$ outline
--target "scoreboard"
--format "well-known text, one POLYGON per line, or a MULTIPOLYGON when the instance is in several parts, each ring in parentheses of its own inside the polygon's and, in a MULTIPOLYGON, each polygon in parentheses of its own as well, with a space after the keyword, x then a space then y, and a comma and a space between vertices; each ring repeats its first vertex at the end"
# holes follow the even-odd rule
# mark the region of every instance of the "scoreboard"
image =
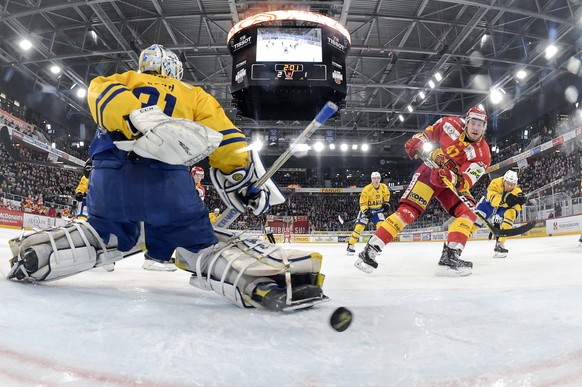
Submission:
POLYGON ((323 15, 300 11, 274 11, 259 14, 241 21, 232 28, 228 35, 228 45, 233 59, 232 70, 231 89, 234 101, 240 114, 258 120, 288 119, 299 120, 311 120, 323 105, 330 100, 340 106, 345 97, 347 89, 345 59, 351 43, 349 33, 340 23, 323 15))

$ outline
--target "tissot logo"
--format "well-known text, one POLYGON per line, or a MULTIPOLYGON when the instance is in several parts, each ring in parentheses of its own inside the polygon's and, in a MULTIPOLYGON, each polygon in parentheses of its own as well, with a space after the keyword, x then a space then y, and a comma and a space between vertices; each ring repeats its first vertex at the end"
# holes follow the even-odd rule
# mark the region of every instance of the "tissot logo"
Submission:
POLYGON ((337 49, 342 51, 343 53, 346 49, 346 47, 345 45, 340 43, 337 37, 332 37, 334 38, 327 37, 328 43, 330 45, 337 49))
POLYGON ((237 50, 251 43, 252 36, 247 37, 243 35, 243 36, 240 37, 239 42, 234 44, 233 47, 234 50, 237 50))

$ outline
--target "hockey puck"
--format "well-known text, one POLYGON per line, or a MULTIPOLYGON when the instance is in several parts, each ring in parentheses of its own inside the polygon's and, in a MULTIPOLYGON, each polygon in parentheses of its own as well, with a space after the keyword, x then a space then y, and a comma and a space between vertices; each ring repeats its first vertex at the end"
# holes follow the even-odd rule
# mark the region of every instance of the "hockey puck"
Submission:
POLYGON ((330 318, 330 324, 333 329, 339 332, 343 332, 349 327, 352 322, 353 318, 352 312, 348 309, 344 307, 338 307, 332 314, 330 318))

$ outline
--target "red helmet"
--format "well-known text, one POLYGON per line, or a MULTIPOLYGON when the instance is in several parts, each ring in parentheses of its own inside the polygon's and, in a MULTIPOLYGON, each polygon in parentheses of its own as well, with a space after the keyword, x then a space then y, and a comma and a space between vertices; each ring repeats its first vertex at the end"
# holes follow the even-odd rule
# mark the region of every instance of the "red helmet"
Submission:
POLYGON ((464 121, 468 122, 470 118, 471 119, 475 119, 483 122, 487 125, 488 118, 487 114, 484 110, 477 106, 474 106, 467 111, 466 116, 466 120, 464 121))
POLYGON ((204 177, 204 169, 200 167, 196 166, 192 168, 191 171, 192 176, 197 175, 202 175, 200 176, 204 177))

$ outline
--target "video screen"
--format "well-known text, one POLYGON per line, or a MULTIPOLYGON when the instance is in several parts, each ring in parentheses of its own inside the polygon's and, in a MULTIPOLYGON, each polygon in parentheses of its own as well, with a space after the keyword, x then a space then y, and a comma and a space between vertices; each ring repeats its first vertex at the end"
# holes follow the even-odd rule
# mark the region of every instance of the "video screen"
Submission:
POLYGON ((256 62, 322 62, 322 41, 321 28, 281 27, 275 27, 273 28, 257 28, 257 34, 256 57, 256 62))

